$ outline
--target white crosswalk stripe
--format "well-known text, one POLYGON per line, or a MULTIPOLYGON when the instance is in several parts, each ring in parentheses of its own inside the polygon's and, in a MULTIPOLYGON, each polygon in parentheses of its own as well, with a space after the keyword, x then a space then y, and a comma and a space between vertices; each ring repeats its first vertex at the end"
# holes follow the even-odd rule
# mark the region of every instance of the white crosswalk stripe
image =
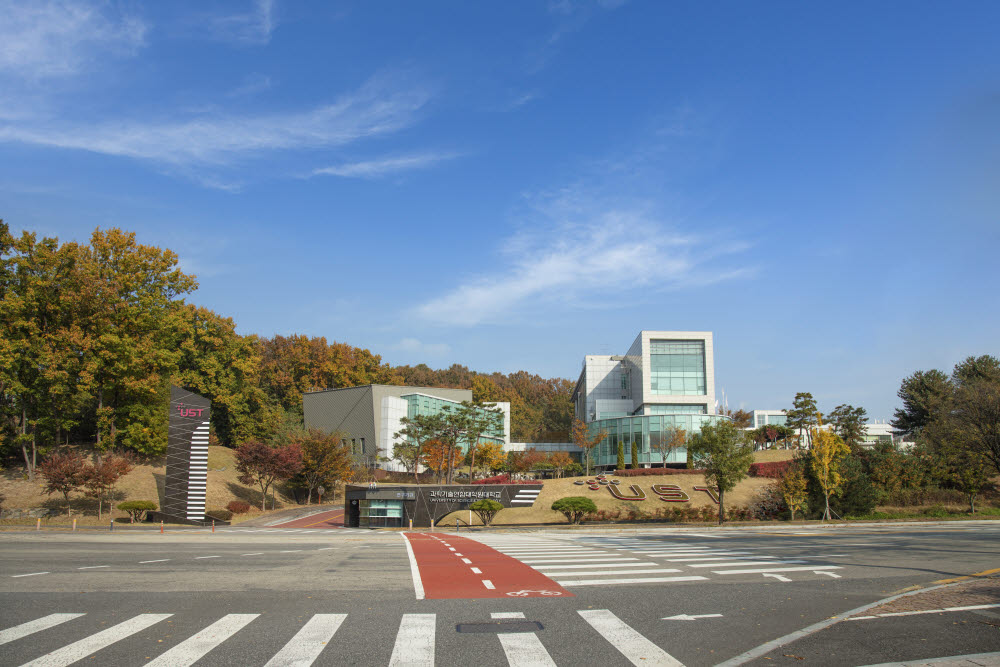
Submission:
POLYGON ((171 616, 173 614, 141 614, 123 622, 44 655, 24 665, 23 667, 63 667, 69 665, 129 636, 139 632, 171 616))
MULTIPOLYGON (((585 622, 570 630, 578 636, 583 632, 595 631, 635 665, 680 665, 669 654, 607 609, 577 611, 585 622)), ((109 658, 101 650, 130 637, 172 616, 165 614, 141 614, 46 654, 28 663, 34 667, 66 666, 86 658, 93 664, 109 664, 109 658)), ((435 664, 457 664, 469 662, 470 657, 444 656, 436 655, 437 614, 402 614, 389 663, 391 667, 429 667, 435 664)), ((223 653, 227 641, 258 618, 259 614, 227 614, 144 664, 159 667, 181 667, 194 664, 213 651, 223 653)), ((350 622, 349 614, 314 614, 274 655, 264 667, 308 667, 318 660, 326 647, 331 646, 339 629, 350 622)), ((545 641, 552 641, 554 636, 522 631, 506 632, 501 629, 496 634, 499 646, 511 667, 552 667, 557 663, 549 650, 562 648, 560 642, 546 648, 545 641)), ((1 631, 0 636, 11 642, 42 631, 50 632, 63 623, 87 615, 80 612, 44 616, 1 631)), ((507 612, 490 613, 493 620, 525 620, 524 612, 507 612)), ((133 641, 142 646, 150 640, 136 637, 133 641)), ((246 632, 247 637, 266 636, 266 633, 246 632)), ((612 649, 607 649, 607 656, 602 659, 595 655, 595 661, 606 661, 612 649)), ((244 659, 228 653, 228 661, 244 659)), ((327 653, 327 661, 336 653, 337 647, 327 653)), ((449 622, 441 625, 443 631, 452 627, 449 622)), ((7 659, 3 664, 16 664, 7 659)))
POLYGON ((315 614, 303 627, 264 667, 306 667, 314 662, 347 617, 347 614, 315 614))

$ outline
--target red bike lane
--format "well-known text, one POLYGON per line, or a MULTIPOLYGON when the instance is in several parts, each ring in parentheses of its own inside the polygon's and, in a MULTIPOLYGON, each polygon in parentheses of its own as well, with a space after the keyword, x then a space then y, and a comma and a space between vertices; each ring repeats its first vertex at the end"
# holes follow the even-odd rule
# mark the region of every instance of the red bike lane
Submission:
POLYGON ((329 511, 313 514, 302 518, 271 526, 271 528, 322 528, 337 529, 344 528, 344 509, 337 509, 329 511))
POLYGON ((411 564, 419 571, 419 577, 414 577, 418 596, 427 599, 465 599, 535 597, 574 597, 571 593, 552 580, 525 564, 476 541, 462 537, 438 533, 403 533, 409 545, 411 564))

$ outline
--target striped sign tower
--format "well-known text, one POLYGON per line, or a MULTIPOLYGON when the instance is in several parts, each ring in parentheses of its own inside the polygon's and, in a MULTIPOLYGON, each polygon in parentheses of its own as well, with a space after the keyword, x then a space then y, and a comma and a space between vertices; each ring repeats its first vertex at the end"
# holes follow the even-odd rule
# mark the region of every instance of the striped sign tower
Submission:
POLYGON ((172 385, 170 407, 165 486, 162 513, 165 520, 183 523, 205 523, 209 434, 211 403, 208 399, 172 385))

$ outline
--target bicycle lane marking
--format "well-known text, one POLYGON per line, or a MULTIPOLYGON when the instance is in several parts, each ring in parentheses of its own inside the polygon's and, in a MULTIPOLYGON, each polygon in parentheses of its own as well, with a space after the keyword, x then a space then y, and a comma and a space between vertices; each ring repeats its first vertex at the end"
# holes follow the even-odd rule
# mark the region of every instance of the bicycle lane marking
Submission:
POLYGON ((570 592, 545 575, 516 559, 505 555, 479 542, 454 535, 435 533, 403 533, 410 545, 419 573, 425 599, 470 599, 528 597, 575 597, 570 592))

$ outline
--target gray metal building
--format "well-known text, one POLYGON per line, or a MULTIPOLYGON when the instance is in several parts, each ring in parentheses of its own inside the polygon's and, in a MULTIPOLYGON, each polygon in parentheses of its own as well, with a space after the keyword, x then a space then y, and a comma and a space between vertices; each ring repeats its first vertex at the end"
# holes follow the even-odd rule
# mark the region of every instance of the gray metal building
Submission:
POLYGON ((303 396, 304 419, 306 428, 317 428, 327 432, 342 431, 348 433, 353 445, 352 450, 356 456, 372 457, 379 453, 383 456, 391 455, 391 428, 383 427, 383 411, 387 403, 396 403, 382 399, 398 399, 405 395, 419 394, 456 402, 472 401, 472 390, 461 389, 384 385, 368 385, 356 387, 306 392, 303 396))

